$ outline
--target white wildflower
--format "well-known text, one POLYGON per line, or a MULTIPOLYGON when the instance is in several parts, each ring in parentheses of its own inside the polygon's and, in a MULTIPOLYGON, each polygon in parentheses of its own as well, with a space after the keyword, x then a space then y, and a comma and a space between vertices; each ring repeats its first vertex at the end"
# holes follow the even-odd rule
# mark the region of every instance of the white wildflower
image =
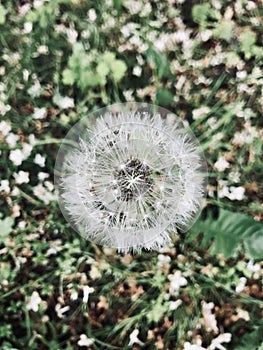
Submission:
POLYGON ((110 106, 111 110, 100 110, 88 118, 83 119, 73 127, 59 151, 56 164, 57 173, 62 174, 60 178, 56 178, 60 195, 60 206, 64 215, 74 228, 78 232, 86 238, 107 246, 126 252, 132 249, 155 249, 163 246, 171 240, 169 234, 170 230, 175 231, 178 227, 184 229, 192 224, 195 215, 199 210, 203 200, 203 187, 202 158, 198 152, 198 148, 191 134, 185 130, 176 116, 174 123, 168 125, 163 117, 171 113, 162 109, 158 112, 148 105, 143 105, 144 109, 138 111, 137 104, 130 103, 131 110, 126 109, 122 110, 122 105, 110 106))
POLYGON ((19 217, 21 213, 20 211, 21 207, 17 204, 15 204, 12 208, 11 212, 12 211, 11 217, 12 216, 14 218, 19 217))
POLYGON ((39 184, 33 188, 33 192, 36 197, 43 201, 46 205, 50 203, 52 201, 56 200, 56 195, 52 193, 46 188, 41 184, 39 184))
POLYGON ((93 293, 96 290, 92 287, 87 286, 89 285, 84 285, 83 287, 82 285, 83 295, 83 303, 87 303, 88 302, 89 294, 93 293))
POLYGON ((198 119, 203 116, 207 115, 210 111, 210 108, 206 106, 204 106, 197 109, 194 109, 192 113, 193 117, 194 120, 198 119))
POLYGON ((19 140, 19 136, 11 132, 11 133, 8 134, 5 139, 8 145, 12 148, 14 148, 15 147, 18 140, 19 140))
POLYGON ((28 158, 32 150, 32 146, 26 143, 24 143, 22 147, 22 149, 18 149, 12 150, 10 151, 9 158, 13 163, 13 164, 17 166, 21 165, 24 160, 28 158))
POLYGON ((139 334, 139 330, 137 329, 135 329, 130 335, 129 337, 130 339, 128 346, 130 347, 134 345, 135 344, 141 345, 141 346, 145 344, 143 342, 139 340, 138 336, 139 334))
POLYGON ((44 167, 45 165, 45 160, 46 160, 44 156, 40 156, 42 155, 38 153, 39 154, 36 154, 34 159, 34 163, 40 166, 40 167, 44 167))
POLYGON ((53 96, 53 101, 59 108, 64 109, 70 108, 74 108, 75 104, 74 103, 74 99, 69 97, 68 96, 64 97, 58 94, 57 94, 53 96))
POLYGON ((202 307, 202 312, 204 324, 207 331, 210 332, 212 331, 216 333, 218 332, 217 322, 215 316, 212 312, 212 310, 214 307, 214 303, 212 302, 207 303, 204 301, 203 300, 202 307))
POLYGON ((49 50, 48 46, 44 45, 40 45, 39 47, 38 45, 37 52, 39 55, 40 55, 44 54, 42 55, 48 54, 49 50))
POLYGON ((9 155, 9 159, 13 162, 13 164, 17 166, 21 165, 24 159, 24 154, 23 156, 22 150, 18 149, 14 150, 11 150, 9 155))
POLYGON ((220 334, 219 336, 212 340, 211 344, 210 345, 208 348, 208 350, 213 350, 217 349, 222 350, 226 350, 226 349, 223 345, 222 347, 222 343, 229 343, 231 341, 231 337, 232 337, 231 333, 223 333, 225 334, 220 334))
POLYGON ((4 137, 8 135, 11 130, 11 125, 10 123, 5 121, 1 121, 0 124, 0 132, 4 137))
POLYGON ((227 162, 223 156, 222 156, 220 157, 219 157, 217 161, 214 165, 215 168, 220 172, 226 171, 224 170, 228 168, 229 168, 230 164, 228 161, 227 162))
POLYGON ((90 21, 94 22, 96 20, 97 16, 95 9, 91 8, 88 12, 88 16, 90 20, 90 21))
POLYGON ((240 308, 237 308, 237 315, 238 319, 243 319, 248 322, 249 320, 250 322, 250 317, 248 311, 244 310, 240 308))
POLYGON ((33 27, 33 23, 31 22, 25 22, 24 25, 23 33, 26 34, 30 33, 32 31, 33 27))
POLYGON ((78 344, 80 347, 83 346, 88 347, 92 345, 94 341, 92 340, 94 339, 86 338, 88 337, 84 334, 82 334, 81 333, 80 338, 78 342, 78 344))
POLYGON ((200 36, 202 41, 205 42, 209 40, 212 36, 213 35, 213 31, 208 29, 207 30, 200 32, 200 36))
POLYGON ((42 107, 43 108, 35 108, 33 115, 33 118, 36 119, 43 119, 47 116, 47 112, 46 108, 42 107))
POLYGON ((40 297, 38 292, 36 291, 34 291, 31 296, 30 298, 29 296, 26 306, 28 310, 33 310, 31 311, 37 312, 39 308, 40 303, 41 305, 42 299, 40 297))
POLYGON ((175 301, 170 301, 169 306, 169 310, 173 311, 174 310, 175 310, 182 304, 182 300, 180 299, 179 299, 175 301))
POLYGON ((157 265, 158 267, 162 267, 170 262, 171 260, 170 256, 165 255, 163 254, 159 254, 158 256, 158 260, 157 265))
POLYGON ((171 281, 169 290, 170 294, 173 294, 179 290, 181 286, 185 286, 187 285, 187 281, 185 277, 183 276, 182 275, 181 271, 177 271, 173 274, 168 275, 168 279, 171 281))
POLYGON ((133 71, 132 70, 133 75, 140 77, 142 73, 142 68, 139 66, 134 66, 133 71))
POLYGON ((245 288, 247 280, 245 277, 241 277, 237 286, 236 285, 236 289, 235 289, 237 293, 241 293, 245 288))
POLYGON ((235 183, 236 183, 240 182, 240 178, 241 174, 237 171, 232 171, 234 172, 230 172, 229 175, 229 180, 235 183))
POLYGON ((7 104, 6 104, 0 100, 0 115, 4 116, 9 110, 10 112, 11 106, 7 104))
POLYGON ((8 180, 1 180, 0 185, 0 191, 3 191, 7 193, 7 194, 10 193, 10 189, 9 182, 8 180))
POLYGON ((14 177, 15 179, 17 184, 19 184, 28 183, 29 181, 29 172, 21 171, 21 169, 18 173, 14 173, 14 177))
POLYGON ((37 79, 32 86, 28 89, 28 94, 33 98, 38 97, 40 96, 42 92, 42 88, 40 83, 37 79))
POLYGON ((248 266, 246 266, 249 271, 253 272, 253 278, 255 279, 259 279, 260 275, 261 267, 259 263, 255 263, 255 265, 252 260, 250 260, 247 265, 248 266))
POLYGON ((63 307, 62 308, 61 304, 57 303, 59 304, 56 304, 55 309, 56 312, 58 317, 61 318, 65 317, 65 315, 64 314, 71 309, 70 308, 68 305, 67 305, 63 307))
POLYGON ((245 188, 241 186, 236 187, 232 186, 230 188, 230 193, 226 196, 231 200, 243 200, 245 192, 245 188))
POLYGON ((41 182, 42 181, 48 178, 49 176, 49 174, 44 172, 39 172, 38 174, 38 178, 41 182))

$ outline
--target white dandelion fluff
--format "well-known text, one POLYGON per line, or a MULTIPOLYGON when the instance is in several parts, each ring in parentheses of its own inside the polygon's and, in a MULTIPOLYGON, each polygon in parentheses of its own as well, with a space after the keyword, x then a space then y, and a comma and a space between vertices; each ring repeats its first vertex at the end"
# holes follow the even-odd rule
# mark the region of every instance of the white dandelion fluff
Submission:
POLYGON ((59 193, 59 202, 62 213, 75 230, 88 240, 126 252, 132 249, 156 249, 165 245, 171 240, 170 233, 189 228, 200 210, 204 196, 204 160, 198 149, 198 145, 191 131, 183 127, 178 117, 162 108, 146 104, 131 103, 133 104, 118 104, 100 110, 83 119, 72 128, 64 140, 58 153, 55 169, 55 180, 59 193))

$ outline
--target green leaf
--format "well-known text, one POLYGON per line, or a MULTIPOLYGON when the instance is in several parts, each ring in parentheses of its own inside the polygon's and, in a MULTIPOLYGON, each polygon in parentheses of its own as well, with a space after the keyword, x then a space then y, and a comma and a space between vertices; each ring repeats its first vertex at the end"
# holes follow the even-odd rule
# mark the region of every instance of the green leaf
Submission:
POLYGON ((2 241, 3 242, 6 237, 12 232, 12 228, 14 223, 14 219, 10 217, 6 217, 5 219, 1 220, 0 221, 0 241, 2 241))
POLYGON ((263 257, 263 225, 252 218, 240 213, 234 213, 227 210, 220 209, 219 215, 218 219, 214 219, 210 212, 205 220, 199 219, 192 228, 191 232, 191 236, 194 237, 203 232, 202 246, 210 245, 211 239, 213 242, 211 252, 213 254, 223 253, 226 257, 230 257, 236 254, 241 248, 241 244, 243 244, 245 248, 247 256, 252 259, 259 259, 263 257))
POLYGON ((6 20, 6 11, 3 5, 1 3, 0 5, 0 25, 3 24, 5 24, 6 20))
POLYGON ((98 74, 91 72, 93 71, 87 70, 89 71, 83 71, 79 78, 78 85, 83 91, 85 91, 87 87, 94 87, 100 85, 105 85, 106 83, 106 82, 105 78, 98 75, 98 74))
POLYGON ((212 11, 212 9, 210 3, 204 3, 202 4, 198 4, 193 6, 192 11, 192 15, 193 21, 199 24, 206 24, 204 23, 208 21, 207 20, 212 11))
POLYGON ((149 322, 153 322, 158 323, 166 312, 167 310, 167 309, 163 304, 163 298, 161 295, 156 301, 152 302, 151 308, 149 312, 148 312, 146 316, 149 322))
POLYGON ((116 60, 110 64, 110 68, 112 73, 113 79, 117 82, 121 80, 125 74, 126 70, 127 70, 127 66, 126 65, 123 61, 119 60, 116 60))
POLYGON ((111 63, 115 61, 115 54, 111 52, 107 52, 109 51, 105 52, 102 56, 102 61, 106 62, 105 63, 110 65, 111 63))
POLYGON ((75 81, 75 76, 74 72, 70 69, 65 69, 62 74, 62 78, 63 84, 68 85, 73 85, 75 81))
POLYGON ((96 70, 99 76, 103 77, 107 77, 106 76, 109 72, 109 66, 104 62, 100 62, 96 68, 96 70))
POLYGON ((161 89, 157 89, 156 93, 156 97, 157 103, 161 104, 159 105, 167 106, 173 103, 174 99, 174 97, 172 93, 166 88, 159 88, 161 89))
POLYGON ((215 38, 223 39, 224 40, 228 42, 230 41, 233 35, 234 23, 233 21, 225 20, 222 21, 222 22, 217 25, 213 32, 215 38))
POLYGON ((254 46, 256 41, 256 34, 248 28, 244 30, 240 37, 240 47, 241 51, 245 54, 245 58, 248 59, 250 59, 252 55, 254 46))
POLYGON ((249 333, 247 333, 242 337, 241 338, 241 343, 236 348, 235 346, 235 350, 245 350, 249 349, 258 350, 262 350, 263 348, 262 336, 263 332, 263 328, 262 321, 261 322, 260 320, 261 324, 255 325, 253 331, 249 333))

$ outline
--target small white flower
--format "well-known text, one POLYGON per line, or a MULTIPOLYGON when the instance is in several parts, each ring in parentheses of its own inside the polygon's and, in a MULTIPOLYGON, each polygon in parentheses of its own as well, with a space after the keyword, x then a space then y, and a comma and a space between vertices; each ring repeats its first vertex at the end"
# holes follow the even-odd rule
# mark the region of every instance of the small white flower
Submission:
POLYGON ((24 159, 24 156, 22 150, 18 149, 14 150, 11 150, 9 155, 9 159, 13 162, 13 164, 17 166, 21 165, 24 159))
POLYGON ((14 218, 19 217, 21 213, 20 211, 21 207, 17 204, 15 204, 12 208, 12 212, 11 216, 14 218))
POLYGON ((10 105, 3 103, 5 102, 0 101, 0 115, 4 116, 9 110, 10 112, 11 107, 10 105))
POLYGON ((83 286, 82 285, 83 295, 83 303, 87 303, 88 302, 89 294, 93 293, 96 290, 92 287, 90 287, 87 285, 83 286))
POLYGON ((225 171, 225 169, 229 168, 230 165, 228 161, 227 162, 223 156, 222 156, 220 157, 219 157, 217 161, 214 165, 214 166, 217 170, 221 172, 225 171))
POLYGON ((241 277, 239 283, 236 287, 236 289, 235 289, 237 293, 241 293, 245 288, 247 280, 245 277, 241 277))
POLYGON ((78 345, 81 346, 89 347, 90 346, 94 343, 93 339, 87 338, 88 337, 84 334, 82 334, 81 333, 80 338, 78 342, 78 345))
POLYGON ((48 178, 49 176, 49 174, 44 172, 39 172, 38 174, 38 178, 41 182, 42 181, 48 178))
POLYGON ((179 299, 175 301, 170 301, 169 306, 169 310, 173 311, 174 310, 175 310, 182 304, 182 300, 180 299, 179 299))
POLYGON ((68 96, 64 97, 58 94, 57 94, 53 96, 53 101, 59 108, 64 109, 70 108, 74 108, 75 104, 74 103, 74 99, 69 97, 68 96))
POLYGON ((202 307, 202 312, 204 324, 207 331, 210 332, 212 331, 216 333, 218 332, 217 322, 215 316, 212 312, 212 310, 214 307, 214 303, 212 302, 207 303, 204 301, 203 300, 202 307))
POLYGON ((203 116, 208 114, 210 112, 210 108, 206 106, 203 106, 197 109, 194 109, 192 113, 193 117, 194 120, 198 119, 203 116))
POLYGON ((90 21, 94 22, 96 20, 97 16, 95 9, 93 9, 93 8, 88 11, 88 16, 90 20, 90 21))
POLYGON ((67 305, 63 307, 60 306, 62 305, 58 303, 57 305, 56 303, 55 310, 56 312, 58 317, 61 318, 65 317, 65 315, 64 314, 71 309, 70 308, 68 305, 67 305))
POLYGON ((10 123, 5 121, 1 121, 0 124, 0 132, 4 137, 8 135, 11 130, 11 125, 10 123))
POLYGON ((46 188, 41 184, 39 184, 33 188, 33 192, 36 197, 43 201, 46 205, 50 203, 52 201, 56 200, 56 195, 52 193, 46 188))
POLYGON ((31 311, 37 312, 40 304, 41 304, 42 300, 40 297, 38 292, 36 291, 34 291, 31 296, 28 300, 26 306, 28 310, 33 310, 31 311))
POLYGON ((31 22, 25 22, 24 25, 24 33, 27 34, 31 32, 33 28, 33 23, 31 22))
POLYGON ((37 53, 41 55, 43 54, 45 54, 43 55, 48 54, 49 50, 48 46, 44 45, 40 45, 37 49, 37 53))
POLYGON ((45 160, 46 160, 44 156, 40 156, 42 155, 38 153, 39 154, 36 154, 34 159, 34 163, 40 166, 40 167, 44 167, 45 165, 45 160))
POLYGON ((170 256, 165 255, 163 254, 159 254, 158 256, 158 260, 157 265, 158 267, 162 267, 170 262, 171 260, 170 256))
POLYGON ((47 113, 47 112, 46 108, 42 107, 43 108, 35 108, 33 115, 33 118, 38 120, 39 119, 44 119, 46 117, 47 113))
POLYGON ((231 333, 223 333, 225 334, 220 334, 217 338, 213 339, 209 347, 208 346, 208 350, 213 350, 217 349, 222 350, 226 350, 226 348, 220 344, 224 343, 228 343, 230 342, 232 337, 231 333))
POLYGON ((181 271, 177 271, 173 274, 168 275, 168 279, 171 281, 169 290, 170 294, 175 294, 173 293, 178 292, 181 286, 185 286, 187 285, 187 281, 185 277, 183 277, 181 271))
POLYGON ((1 180, 0 185, 0 191, 3 191, 7 193, 7 194, 10 193, 10 189, 9 182, 8 180, 1 180))
POLYGON ((32 150, 32 146, 26 143, 24 143, 22 149, 18 149, 12 150, 10 151, 9 158, 13 163, 13 164, 17 166, 21 165, 24 160, 27 159, 30 154, 32 150))
POLYGON ((245 192, 245 188, 241 186, 237 187, 231 186, 230 188, 230 192, 227 197, 231 200, 243 200, 245 192))
POLYGON ((6 138, 7 139, 5 139, 8 145, 12 148, 14 148, 15 147, 18 140, 19 140, 19 136, 13 133, 9 133, 6 138))
POLYGON ((37 79, 32 86, 28 89, 28 93, 32 98, 39 97, 41 95, 42 89, 40 82, 37 79))
POLYGON ((138 339, 139 331, 138 329, 135 329, 130 335, 129 337, 130 339, 128 346, 130 347, 134 345, 135 344, 142 345, 140 346, 144 345, 144 343, 138 339))
POLYGON ((250 317, 248 311, 244 310, 240 308, 237 308, 237 316, 239 319, 243 319, 248 322, 249 320, 250 322, 250 317))
POLYGON ((70 145, 70 138, 63 143, 58 153, 56 166, 57 170, 62 176, 56 179, 59 184, 60 200, 60 206, 64 215, 72 225, 74 229, 86 238, 107 246, 116 248, 120 251, 126 252, 132 249, 157 249, 172 241, 168 232, 175 231, 177 227, 184 229, 191 224, 203 201, 203 185, 202 160, 196 144, 191 135, 185 130, 176 116, 173 124, 167 124, 165 118, 161 118, 161 112, 166 118, 168 111, 155 112, 149 105, 141 111, 135 103, 130 103, 131 110, 126 109, 122 111, 120 105, 111 106, 110 112, 105 112, 98 111, 97 117, 85 118, 73 127, 69 135, 76 135, 75 143, 75 147, 70 145), (114 108, 118 111, 113 112, 114 108))
POLYGON ((21 171, 21 169, 18 173, 14 173, 14 177, 15 179, 17 184, 19 184, 28 183, 29 181, 29 172, 21 171))
POLYGON ((135 66, 133 69, 132 74, 133 72, 133 75, 140 77, 142 73, 142 68, 139 66, 135 66))

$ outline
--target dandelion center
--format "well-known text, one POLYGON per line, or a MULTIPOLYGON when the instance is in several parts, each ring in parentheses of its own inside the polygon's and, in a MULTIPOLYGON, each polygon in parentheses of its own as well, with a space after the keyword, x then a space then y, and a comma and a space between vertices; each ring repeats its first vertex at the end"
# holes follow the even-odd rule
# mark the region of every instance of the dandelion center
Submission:
POLYGON ((138 196, 145 195, 151 188, 154 180, 150 177, 151 173, 150 169, 147 165, 142 163, 139 159, 129 159, 123 168, 116 173, 115 178, 119 187, 122 200, 126 201, 135 200, 138 196))

